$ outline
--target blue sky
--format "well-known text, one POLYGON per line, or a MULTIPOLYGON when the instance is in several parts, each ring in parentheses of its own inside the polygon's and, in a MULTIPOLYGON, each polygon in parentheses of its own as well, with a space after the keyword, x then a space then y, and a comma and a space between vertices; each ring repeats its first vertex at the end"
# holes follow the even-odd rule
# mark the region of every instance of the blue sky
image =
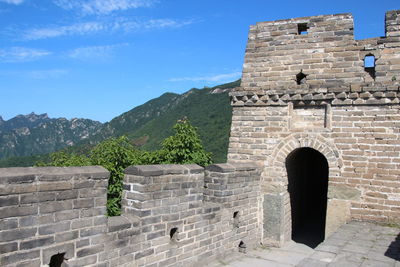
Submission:
POLYGON ((50 117, 88 118, 105 122, 126 111, 166 92, 182 93, 194 87, 213 86, 240 78, 249 26, 257 22, 306 16, 351 12, 355 19, 355 31, 356 39, 384 36, 384 13, 389 10, 400 9, 400 0, 364 1, 349 0, 317 1, 217 0, 29 0, 0 0, 0 116, 9 119, 19 114, 36 113, 48 113, 50 117))

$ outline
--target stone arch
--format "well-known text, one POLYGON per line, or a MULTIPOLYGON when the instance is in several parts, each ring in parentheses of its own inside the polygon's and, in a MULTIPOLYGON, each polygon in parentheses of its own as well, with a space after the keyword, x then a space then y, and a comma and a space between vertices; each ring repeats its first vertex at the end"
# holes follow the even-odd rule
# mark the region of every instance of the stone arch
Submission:
MULTIPOLYGON (((281 140, 271 154, 270 158, 267 162, 266 167, 269 169, 274 168, 274 173, 281 172, 281 177, 286 185, 288 180, 287 177, 285 163, 286 159, 291 152, 299 148, 306 147, 312 148, 324 155, 328 162, 329 168, 329 177, 335 177, 339 176, 342 165, 342 160, 340 156, 339 152, 335 145, 327 140, 319 134, 315 134, 295 133, 297 134, 292 134, 281 140)), ((266 171, 267 176, 271 176, 266 171)))
MULTIPOLYGON (((264 206, 262 216, 264 230, 263 237, 264 242, 281 245, 285 242, 292 239, 292 225, 290 199, 288 188, 289 183, 288 174, 286 168, 286 160, 292 152, 301 148, 310 148, 315 150, 325 157, 328 164, 328 189, 329 187, 329 181, 334 177, 339 177, 342 166, 342 160, 339 152, 335 145, 327 140, 319 133, 294 133, 282 139, 275 147, 265 163, 261 185, 264 201, 263 199, 264 206), (270 240, 277 240, 278 243, 274 243, 270 240)), ((326 225, 330 225, 334 219, 326 216, 326 225)))

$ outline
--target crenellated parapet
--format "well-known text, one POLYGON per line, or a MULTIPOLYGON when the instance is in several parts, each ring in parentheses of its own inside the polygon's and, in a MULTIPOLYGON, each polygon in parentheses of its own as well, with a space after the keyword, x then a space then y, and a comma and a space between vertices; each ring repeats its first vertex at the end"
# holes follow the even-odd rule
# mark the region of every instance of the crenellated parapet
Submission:
POLYGON ((270 91, 285 94, 294 91, 307 91, 311 93, 325 91, 329 92, 336 91, 350 92, 350 86, 374 88, 384 88, 399 87, 400 75, 400 59, 399 10, 387 12, 385 22, 386 36, 362 40, 354 40, 354 33, 353 18, 351 14, 343 14, 316 16, 257 23, 250 28, 244 63, 241 87, 236 91, 270 91))
POLYGON ((232 252, 243 251, 259 244, 261 231, 260 222, 258 218, 260 203, 260 172, 257 166, 248 163, 236 166, 221 164, 207 167, 206 171, 198 165, 162 165, 132 166, 126 169, 122 202, 122 216, 106 217, 106 199, 109 174, 104 168, 98 166, 84 167, 6 168, 0 170, 0 266, 47 266, 62 262, 69 266, 195 266, 232 252), (216 201, 209 196, 227 196, 226 201, 216 201), (225 181, 228 187, 220 186, 220 181, 225 181))

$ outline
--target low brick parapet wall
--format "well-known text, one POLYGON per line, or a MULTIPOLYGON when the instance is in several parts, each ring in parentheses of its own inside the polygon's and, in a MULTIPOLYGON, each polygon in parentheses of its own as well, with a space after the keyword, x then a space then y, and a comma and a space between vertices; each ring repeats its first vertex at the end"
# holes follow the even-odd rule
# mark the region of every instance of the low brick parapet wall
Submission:
POLYGON ((259 183, 259 172, 254 165, 233 166, 228 164, 218 164, 205 168, 195 165, 168 165, 134 166, 127 168, 125 178, 122 204, 123 215, 106 218, 106 190, 108 183, 109 174, 104 168, 96 166, 84 167, 8 168, 0 169, 0 266, 47 266, 54 256, 61 255, 65 260, 66 266, 194 266, 230 252, 252 246, 259 243, 261 230, 258 214, 260 206, 259 183), (208 188, 214 188, 212 192, 214 196, 230 195, 223 201, 216 201, 209 198, 208 188), (220 188, 212 185, 223 180, 227 182, 228 188, 220 188), (232 199, 234 204, 228 204, 232 199))
POLYGON ((109 173, 104 168, 97 166, 84 167, 6 168, 0 169, 0 266, 37 266, 48 264, 52 255, 59 253, 65 253, 64 257, 68 259, 85 254, 86 249, 96 246, 100 249, 104 250, 105 244, 99 244, 95 243, 95 237, 106 232, 106 196, 109 173))

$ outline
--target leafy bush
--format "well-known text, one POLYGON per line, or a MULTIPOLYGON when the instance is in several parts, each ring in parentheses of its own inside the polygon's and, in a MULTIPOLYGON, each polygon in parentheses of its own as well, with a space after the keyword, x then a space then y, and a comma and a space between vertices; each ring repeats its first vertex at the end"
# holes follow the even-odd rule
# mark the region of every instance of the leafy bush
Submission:
POLYGON ((173 128, 175 131, 175 135, 169 137, 164 140, 162 144, 162 148, 159 152, 160 159, 160 163, 164 163, 185 164, 195 163, 199 165, 204 166, 211 164, 211 153, 206 152, 203 147, 199 136, 196 130, 190 123, 186 118, 183 119, 178 121, 178 122, 173 128))
POLYGON ((157 151, 139 151, 130 143, 128 138, 124 136, 117 138, 111 138, 104 141, 92 149, 89 156, 65 153, 67 152, 62 151, 51 154, 51 163, 38 163, 39 166, 77 166, 100 165, 107 169, 110 173, 108 188, 107 203, 107 215, 112 216, 121 215, 121 209, 122 185, 125 168, 131 165, 152 164, 188 164, 193 163, 205 166, 211 163, 211 154, 204 151, 200 138, 195 129, 187 119, 181 119, 173 128, 175 131, 175 135, 169 137, 164 140, 162 144, 162 149, 157 151))

